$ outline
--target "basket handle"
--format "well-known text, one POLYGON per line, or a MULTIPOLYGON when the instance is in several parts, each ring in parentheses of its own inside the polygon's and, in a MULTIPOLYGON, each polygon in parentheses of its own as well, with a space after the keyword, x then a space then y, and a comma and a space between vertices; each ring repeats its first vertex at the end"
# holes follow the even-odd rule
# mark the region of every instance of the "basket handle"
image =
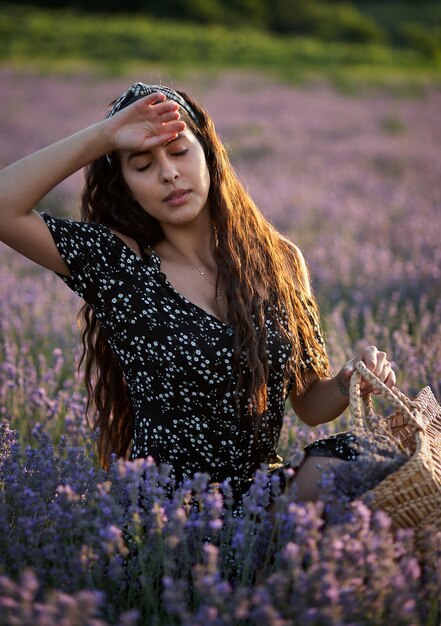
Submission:
MULTIPOLYGON (((392 390, 384 384, 377 376, 370 371, 362 361, 358 361, 351 377, 350 386, 350 409, 352 417, 359 425, 362 425, 361 399, 360 386, 362 378, 367 380, 372 386, 376 390, 396 409, 400 411, 406 424, 411 424, 415 429, 420 431, 424 430, 424 423, 420 412, 415 403, 410 400, 400 391, 395 386, 392 390)), ((364 401, 366 417, 374 415, 370 393, 364 401)))

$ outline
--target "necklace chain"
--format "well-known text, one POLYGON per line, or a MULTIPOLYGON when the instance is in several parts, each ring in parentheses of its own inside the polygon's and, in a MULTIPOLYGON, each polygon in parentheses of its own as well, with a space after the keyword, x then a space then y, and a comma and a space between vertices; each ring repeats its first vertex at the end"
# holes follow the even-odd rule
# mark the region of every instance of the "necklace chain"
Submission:
MULTIPOLYGON (((205 272, 199 268, 199 267, 184 261, 185 264, 193 269, 196 269, 201 276, 209 283, 213 286, 215 287, 216 293, 215 298, 216 302, 220 303, 223 299, 224 295, 221 289, 214 284, 207 276, 205 272)), ((153 248, 150 249, 154 250, 153 248)))
POLYGON ((214 284, 207 276, 205 272, 203 271, 198 267, 194 265, 189 265, 194 269, 196 269, 203 278, 209 283, 216 288, 216 301, 219 302, 223 299, 224 296, 221 289, 214 284))

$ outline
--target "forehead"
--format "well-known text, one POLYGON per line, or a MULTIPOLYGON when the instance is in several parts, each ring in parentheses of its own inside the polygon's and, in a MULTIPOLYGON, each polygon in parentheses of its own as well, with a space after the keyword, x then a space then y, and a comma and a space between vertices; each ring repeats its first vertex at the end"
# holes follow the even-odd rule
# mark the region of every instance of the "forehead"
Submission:
POLYGON ((196 138, 192 131, 187 126, 184 130, 179 133, 178 136, 174 139, 169 140, 162 145, 166 146, 180 139, 186 139, 191 142, 196 141, 196 138))

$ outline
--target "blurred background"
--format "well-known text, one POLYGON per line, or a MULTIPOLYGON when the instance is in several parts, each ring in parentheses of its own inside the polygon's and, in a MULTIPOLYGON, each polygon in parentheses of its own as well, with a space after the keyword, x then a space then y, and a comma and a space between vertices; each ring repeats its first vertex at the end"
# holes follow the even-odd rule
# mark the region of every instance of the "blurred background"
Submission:
MULTIPOLYGON (((167 84, 194 94, 211 112, 239 175, 266 217, 301 247, 308 261, 334 368, 338 368, 364 343, 375 343, 389 352, 399 373, 399 386, 411 395, 426 383, 441 397, 441 124, 441 2, 396 0, 327 1, 323 0, 87 0, 29 2, 0 2, 0 167, 101 118, 110 102, 135 81, 167 84)), ((0 251, 2 280, 0 286, 1 321, 0 356, 10 369, 0 371, 0 409, 29 431, 29 423, 46 420, 41 397, 53 398, 63 391, 63 407, 84 394, 73 373, 79 338, 73 320, 81 302, 56 278, 3 247, 0 251)), ((39 207, 54 214, 76 216, 83 174, 78 173, 49 194, 39 207)))
POLYGON ((394 65, 405 70, 434 68, 440 60, 441 5, 433 0, 352 0, 164 0, 160 2, 148 0, 80 0, 73 1, 51 0, 37 2, 25 1, 2 3, 1 38, 1 56, 5 59, 42 59, 53 62, 81 59, 113 63, 141 60, 203 65, 267 66, 289 75, 308 69, 337 65, 394 65), (322 45, 331 43, 354 44, 351 55, 348 47, 322 45), (179 43, 179 55, 174 47, 179 43), (299 67, 289 68, 294 63, 299 67))

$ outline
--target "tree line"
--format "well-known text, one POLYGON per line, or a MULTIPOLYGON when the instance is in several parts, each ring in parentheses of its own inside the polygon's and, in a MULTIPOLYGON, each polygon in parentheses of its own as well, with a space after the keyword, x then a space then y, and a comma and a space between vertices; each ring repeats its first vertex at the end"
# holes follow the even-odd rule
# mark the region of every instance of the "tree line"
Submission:
MULTIPOLYGON (((139 13, 146 17, 231 27, 246 26, 281 34, 294 34, 312 36, 331 41, 400 43, 400 39, 426 39, 426 28, 417 23, 423 14, 432 16, 432 8, 437 2, 419 2, 417 8, 413 0, 360 0, 351 2, 347 0, 79 0, 16 0, 5 4, 53 8, 66 8, 99 13, 139 13), (406 22, 403 30, 403 14, 406 22)), ((441 11, 437 10, 437 21, 441 23, 441 11)))

